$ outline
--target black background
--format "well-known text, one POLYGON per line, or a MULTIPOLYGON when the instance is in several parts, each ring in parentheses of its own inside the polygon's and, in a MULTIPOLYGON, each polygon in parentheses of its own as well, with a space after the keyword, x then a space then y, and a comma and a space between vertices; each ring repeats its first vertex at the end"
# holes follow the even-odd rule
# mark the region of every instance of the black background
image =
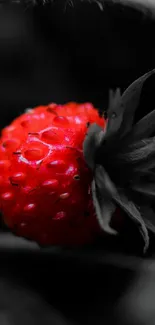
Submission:
MULTIPOLYGON (((56 1, 52 4, 45 4, 41 3, 34 6, 31 2, 8 5, 1 4, 0 9, 0 108, 1 112, 0 127, 7 125, 14 118, 27 108, 51 102, 64 103, 68 101, 91 102, 101 110, 106 109, 108 104, 108 94, 109 88, 121 87, 122 92, 132 81, 142 74, 155 67, 155 22, 149 14, 120 5, 105 4, 103 12, 96 3, 76 1, 74 7, 70 6, 65 7, 64 1, 56 1)), ((104 324, 124 324, 155 325, 154 286, 155 282, 154 271, 154 262, 146 261, 126 255, 117 254, 120 248, 122 251, 121 243, 116 247, 115 241, 111 243, 111 253, 115 250, 115 254, 105 252, 105 246, 109 247, 107 242, 98 247, 89 249, 89 253, 93 258, 88 258, 88 251, 82 259, 82 253, 61 251, 39 252, 27 244, 25 249, 17 239, 6 234, 1 234, 0 241, 0 325, 20 325, 35 324, 39 325, 104 324)), ((149 103, 144 100, 142 104, 143 111, 149 111, 150 107, 154 107, 154 92, 149 103)), ((132 245, 132 236, 128 233, 128 240, 132 245)), ((129 249, 125 246, 125 254, 129 253, 129 249)))
POLYGON ((97 4, 84 1, 74 1, 74 7, 65 6, 65 1, 55 1, 51 4, 33 6, 30 1, 23 5, 1 5, 0 10, 0 92, 1 126, 5 125, 11 121, 14 117, 23 112, 25 108, 52 102, 62 103, 73 100, 81 102, 90 101, 98 108, 102 109, 107 107, 108 92, 109 88, 121 87, 122 91, 135 79, 155 66, 155 44, 154 40, 155 22, 151 16, 137 10, 119 5, 113 5, 108 2, 104 6, 104 11, 100 10, 97 4))

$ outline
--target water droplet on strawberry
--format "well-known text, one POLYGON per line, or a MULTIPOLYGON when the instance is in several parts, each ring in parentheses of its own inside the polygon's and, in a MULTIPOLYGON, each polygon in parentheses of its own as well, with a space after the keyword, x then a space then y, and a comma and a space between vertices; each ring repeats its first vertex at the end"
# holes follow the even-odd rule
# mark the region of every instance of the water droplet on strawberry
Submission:
POLYGON ((57 171, 58 172, 64 172, 66 169, 66 165, 65 161, 60 159, 61 160, 55 160, 48 163, 47 166, 49 168, 51 168, 57 171))
POLYGON ((54 103, 50 103, 52 104, 49 104, 46 110, 48 112, 52 114, 58 115, 57 110, 56 112, 57 105, 54 103))
POLYGON ((16 150, 19 145, 20 145, 20 141, 17 139, 7 139, 7 140, 3 142, 3 147, 10 150, 11 149, 12 150, 16 150))
POLYGON ((70 195, 70 193, 63 193, 59 196, 60 198, 61 199, 67 199, 70 195))
POLYGON ((84 105, 87 110, 89 110, 93 109, 93 105, 90 103, 85 103, 84 105))
POLYGON ((51 190, 52 189, 57 189, 59 184, 58 180, 54 179, 51 179, 44 181, 42 184, 43 187, 51 190))
POLYGON ((64 219, 66 217, 66 213, 63 211, 59 211, 61 212, 56 213, 56 215, 51 219, 56 220, 64 219))
POLYGON ((50 195, 51 197, 56 199, 56 192, 54 191, 52 191, 48 193, 49 197, 50 195))
POLYGON ((59 137, 58 134, 55 133, 52 128, 48 130, 43 132, 41 138, 42 140, 48 142, 48 143, 52 143, 57 144, 55 143, 60 143, 59 137))
POLYGON ((15 130, 16 127, 12 125, 8 126, 3 129, 3 133, 7 134, 15 130))
POLYGON ((57 104, 55 103, 50 103, 49 105, 48 103, 48 108, 52 108, 52 109, 57 107, 57 104))
POLYGON ((29 203, 31 204, 27 204, 24 208, 24 210, 23 208, 24 212, 29 212, 27 213, 31 212, 30 213, 34 211, 36 208, 36 204, 34 203, 29 203))
POLYGON ((29 119, 25 119, 27 120, 23 120, 21 123, 21 126, 25 128, 26 128, 30 125, 31 121, 29 119))
POLYGON ((22 188, 22 192, 27 195, 27 194, 31 194, 29 193, 33 192, 34 187, 28 185, 23 187, 22 188))
POLYGON ((33 160, 31 161, 35 160, 39 160, 43 158, 44 157, 44 153, 42 149, 38 148, 34 149, 36 148, 31 148, 33 149, 29 149, 24 152, 24 157, 28 160, 33 160))
POLYGON ((1 195, 2 200, 7 201, 9 201, 13 199, 13 193, 11 192, 6 192, 1 195))
POLYGON ((25 228, 27 225, 27 223, 25 222, 21 222, 20 225, 21 228, 25 228))
POLYGON ((64 126, 68 127, 69 126, 69 122, 67 118, 63 116, 56 116, 53 120, 53 124, 59 126, 61 126, 66 127, 64 126))
POLYGON ((34 138, 39 138, 39 133, 37 132, 29 132, 28 135, 30 137, 36 139, 34 138))
POLYGON ((10 177, 10 181, 13 183, 15 183, 20 184, 24 182, 26 178, 26 174, 22 172, 17 172, 19 173, 16 173, 10 177))

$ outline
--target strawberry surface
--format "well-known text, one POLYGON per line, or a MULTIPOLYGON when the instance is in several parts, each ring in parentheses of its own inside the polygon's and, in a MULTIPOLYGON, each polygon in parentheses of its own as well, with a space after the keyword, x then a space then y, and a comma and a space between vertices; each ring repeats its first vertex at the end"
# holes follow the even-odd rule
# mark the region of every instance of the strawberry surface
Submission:
POLYGON ((8 126, 2 130, 0 146, 0 205, 4 221, 12 231, 19 235, 36 241, 42 245, 78 245, 91 242, 100 231, 100 229, 94 211, 90 189, 92 175, 84 160, 82 148, 84 139, 89 125, 94 122, 103 127, 105 124, 104 118, 99 117, 97 110, 89 103, 81 104, 73 103, 69 103, 65 105, 52 104, 45 106, 40 106, 28 111, 16 119, 8 126))

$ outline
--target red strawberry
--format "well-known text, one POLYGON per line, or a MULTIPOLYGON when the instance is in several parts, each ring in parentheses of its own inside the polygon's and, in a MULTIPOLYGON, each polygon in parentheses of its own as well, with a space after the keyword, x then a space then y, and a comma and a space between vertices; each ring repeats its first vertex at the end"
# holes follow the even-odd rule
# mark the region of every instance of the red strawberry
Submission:
POLYGON ((1 210, 6 224, 18 235, 34 240, 43 245, 58 244, 82 244, 91 242, 100 230, 94 211, 92 201, 90 190, 92 175, 84 161, 82 149, 83 141, 87 131, 88 125, 95 122, 104 128, 105 123, 104 119, 99 117, 97 110, 89 103, 83 104, 69 103, 64 105, 51 104, 47 106, 41 106, 27 112, 16 119, 9 126, 2 130, 2 134, 0 146, 0 198, 1 210))

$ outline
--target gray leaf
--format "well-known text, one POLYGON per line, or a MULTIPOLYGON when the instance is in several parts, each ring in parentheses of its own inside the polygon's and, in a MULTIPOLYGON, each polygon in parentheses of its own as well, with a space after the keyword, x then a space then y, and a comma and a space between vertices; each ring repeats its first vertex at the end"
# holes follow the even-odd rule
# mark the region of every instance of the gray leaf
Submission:
POLYGON ((151 207, 149 206, 141 206, 141 209, 144 221, 145 221, 146 226, 151 232, 155 234, 155 213, 151 207))
POLYGON ((117 231, 116 231, 110 226, 110 222, 112 218, 113 214, 115 210, 115 206, 112 202, 112 201, 105 199, 104 201, 104 198, 101 193, 100 197, 102 197, 102 198, 102 200, 99 199, 97 194, 96 183, 95 185, 95 180, 93 180, 92 185, 92 193, 93 201, 96 212, 97 219, 102 230, 109 234, 113 235, 117 235, 117 231))
POLYGON ((155 110, 154 110, 148 114, 144 117, 138 122, 134 125, 132 130, 131 133, 127 137, 126 141, 128 141, 128 143, 132 143, 132 141, 136 142, 137 141, 147 138, 152 135, 155 131, 155 110))
POLYGON ((124 194, 119 191, 119 193, 114 199, 115 201, 128 215, 137 225, 142 236, 144 240, 144 247, 143 251, 145 254, 149 246, 149 238, 148 231, 146 227, 145 223, 140 213, 133 202, 128 200, 128 199, 124 194))
POLYGON ((88 165, 91 169, 94 169, 94 161, 95 153, 98 147, 100 140, 101 136, 105 135, 104 134, 104 132, 102 128, 96 124, 94 122, 89 128, 87 134, 83 143, 83 152, 85 160, 88 165))
POLYGON ((122 100, 120 92, 120 89, 118 89, 114 92, 111 90, 110 89, 109 96, 109 107, 107 113, 107 123, 105 131, 105 136, 104 140, 110 139, 112 137, 117 134, 119 130, 122 123, 123 117, 123 111, 122 100))
POLYGON ((102 145, 104 145, 104 144, 107 140, 112 142, 113 141, 118 137, 117 142, 120 138, 121 139, 131 131, 133 124, 135 112, 138 107, 143 86, 146 80, 150 77, 155 73, 155 69, 150 71, 134 81, 126 90, 121 97, 119 88, 115 91, 117 92, 110 91, 109 102, 109 106, 107 114, 107 123, 105 131, 105 137, 104 137, 102 145))
POLYGON ((97 165, 95 169, 95 174, 94 176, 97 187, 102 194, 102 196, 111 198, 117 194, 117 190, 115 186, 108 175, 103 166, 99 165, 97 165))
POLYGON ((150 77, 155 73, 155 69, 153 69, 136 80, 129 86, 123 94, 122 96, 122 100, 124 112, 123 121, 121 128, 121 135, 123 136, 128 133, 131 129, 133 124, 134 116, 136 110, 139 104, 142 88, 146 80, 150 77))
POLYGON ((140 169, 141 165, 150 163, 152 167, 152 160, 154 165, 155 165, 155 137, 151 137, 153 138, 145 139, 144 139, 127 148, 127 152, 122 153, 118 154, 118 158, 122 159, 122 160, 130 162, 130 164, 134 164, 136 166, 140 169))
POLYGON ((135 191, 145 195, 146 196, 150 197, 154 197, 155 199, 155 184, 153 183, 144 182, 146 183, 139 182, 138 184, 134 184, 130 187, 135 191))

